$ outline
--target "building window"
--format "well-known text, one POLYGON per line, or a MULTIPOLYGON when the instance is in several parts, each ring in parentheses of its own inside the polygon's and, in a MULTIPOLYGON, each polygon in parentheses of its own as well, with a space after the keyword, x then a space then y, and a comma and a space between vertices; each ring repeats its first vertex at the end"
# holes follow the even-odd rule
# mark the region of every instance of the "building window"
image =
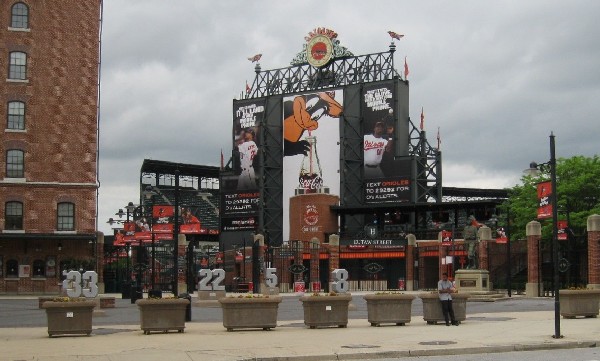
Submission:
POLYGON ((23 52, 11 52, 10 54, 9 79, 26 80, 27 78, 27 54, 23 52))
POLYGON ((33 261, 33 269, 32 276, 35 277, 45 277, 45 262, 42 260, 38 260, 40 259, 33 261))
POLYGON ((6 156, 6 177, 11 178, 24 178, 24 151, 16 149, 12 149, 7 151, 6 156))
POLYGON ((24 3, 20 2, 12 5, 11 16, 11 28, 17 28, 28 29, 28 7, 24 3))
POLYGON ((74 230, 75 207, 73 203, 68 203, 59 203, 57 209, 57 231, 70 231, 74 230))
POLYGON ((23 230, 23 203, 19 202, 12 201, 5 204, 5 230, 23 230))
POLYGON ((18 277, 18 270, 19 266, 18 261, 14 259, 11 259, 6 262, 6 277, 18 277))
POLYGON ((18 101, 13 101, 8 103, 7 129, 21 130, 25 130, 25 103, 18 101))

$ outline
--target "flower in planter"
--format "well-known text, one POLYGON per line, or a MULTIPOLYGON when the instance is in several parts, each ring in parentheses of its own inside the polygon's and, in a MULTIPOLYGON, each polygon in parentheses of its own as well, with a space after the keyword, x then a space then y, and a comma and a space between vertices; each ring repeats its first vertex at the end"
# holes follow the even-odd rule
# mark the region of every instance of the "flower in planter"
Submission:
POLYGON ((55 297, 50 300, 53 302, 81 302, 88 301, 88 299, 84 297, 77 297, 73 298, 65 296, 63 297, 55 297))
POLYGON ((400 295, 405 294, 404 292, 392 291, 378 291, 380 292, 376 292, 375 295, 400 295))
POLYGON ((252 299, 269 298, 269 295, 258 294, 246 293, 248 294, 243 294, 235 296, 229 296, 226 298, 239 298, 252 299))
POLYGON ((310 293, 310 297, 324 297, 345 295, 342 293, 338 293, 336 292, 332 291, 328 293, 314 292, 311 295, 310 293))

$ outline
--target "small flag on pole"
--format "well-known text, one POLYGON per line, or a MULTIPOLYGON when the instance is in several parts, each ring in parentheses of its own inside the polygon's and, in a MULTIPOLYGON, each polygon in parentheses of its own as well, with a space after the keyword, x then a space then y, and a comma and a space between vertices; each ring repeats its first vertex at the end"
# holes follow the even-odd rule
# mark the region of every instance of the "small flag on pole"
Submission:
POLYGON ((263 54, 257 54, 253 56, 248 58, 248 60, 252 62, 253 64, 253 62, 257 62, 261 59, 262 55, 263 54))
POLYGON ((409 70, 406 57, 405 55, 404 70, 404 75, 406 80, 408 75, 409 74, 409 70))
POLYGON ((421 131, 424 130, 424 118, 425 118, 424 114, 423 107, 422 108, 420 124, 420 129, 421 131))
POLYGON ((438 127, 437 136, 437 149, 439 152, 441 143, 440 131, 440 127, 438 127))
POLYGON ((251 89, 247 81, 246 82, 246 92, 248 95, 251 91, 251 89))
POLYGON ((403 34, 399 34, 392 31, 388 31, 388 34, 394 39, 400 40, 400 39, 405 36, 403 34))

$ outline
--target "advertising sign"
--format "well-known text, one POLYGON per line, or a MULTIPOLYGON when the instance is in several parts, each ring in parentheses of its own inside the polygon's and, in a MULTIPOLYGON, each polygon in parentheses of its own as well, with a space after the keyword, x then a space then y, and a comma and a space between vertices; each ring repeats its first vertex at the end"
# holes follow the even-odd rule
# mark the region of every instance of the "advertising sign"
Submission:
POLYGON ((339 194, 340 177, 339 172, 339 154, 340 120, 343 109, 343 93, 340 89, 331 91, 303 94, 284 97, 283 112, 284 153, 283 166, 283 212, 284 222, 283 239, 289 239, 289 199, 295 195, 311 193, 324 193, 339 194))
POLYGON ((552 217, 552 201, 551 203, 552 192, 551 181, 546 182, 538 183, 537 188, 537 194, 539 202, 537 217, 539 219, 546 219, 552 217))
POLYGON ((503 227, 499 227, 496 231, 496 243, 501 244, 505 244, 508 242, 508 238, 505 230, 503 227))
POLYGON ((451 231, 443 230, 441 231, 442 245, 444 246, 448 246, 452 245, 453 239, 453 232, 451 231))
POLYGON ((398 202, 410 202, 410 188, 411 162, 409 158, 400 160, 394 159, 394 145, 397 120, 393 110, 395 92, 393 83, 365 85, 362 95, 363 131, 363 160, 365 199, 365 203, 398 202))
POLYGON ((567 232, 568 228, 568 222, 565 220, 560 220, 558 221, 557 222, 558 233, 557 238, 559 240, 568 240, 568 236, 567 232))
POLYGON ((257 226, 257 222, 250 222, 257 217, 260 197, 259 186, 257 182, 258 160, 258 152, 260 148, 260 126, 265 115, 264 100, 246 100, 242 101, 234 101, 233 114, 233 132, 232 136, 233 148, 233 158, 235 175, 222 181, 221 206, 221 214, 222 218, 221 231, 229 231, 254 230, 257 226))

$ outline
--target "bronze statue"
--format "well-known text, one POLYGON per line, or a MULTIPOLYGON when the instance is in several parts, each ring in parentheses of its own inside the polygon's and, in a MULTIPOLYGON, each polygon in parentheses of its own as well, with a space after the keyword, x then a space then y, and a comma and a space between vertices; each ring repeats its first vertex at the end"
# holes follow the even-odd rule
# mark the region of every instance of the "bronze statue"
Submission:
POLYGON ((468 262, 467 269, 477 269, 479 265, 478 264, 478 254, 477 247, 479 243, 478 228, 482 226, 477 221, 474 216, 470 215, 468 219, 468 222, 463 231, 463 236, 468 253, 468 262))

